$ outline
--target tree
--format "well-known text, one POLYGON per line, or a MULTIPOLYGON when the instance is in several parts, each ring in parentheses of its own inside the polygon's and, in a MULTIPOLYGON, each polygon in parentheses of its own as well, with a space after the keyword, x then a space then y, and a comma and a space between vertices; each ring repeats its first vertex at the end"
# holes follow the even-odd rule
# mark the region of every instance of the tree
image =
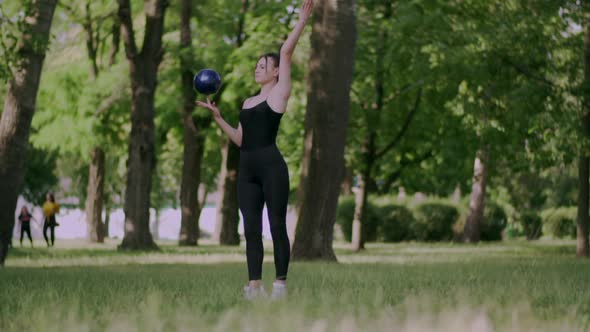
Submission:
MULTIPOLYGON (((213 238, 218 238, 220 244, 227 245, 239 245, 240 239, 237 231, 239 220, 239 206, 237 198, 237 186, 239 162, 239 148, 224 136, 221 151, 222 158, 221 171, 219 176, 218 191, 220 195, 217 206, 216 217, 216 230, 213 238)), ((245 31, 246 17, 250 5, 248 0, 242 0, 234 36, 235 40, 235 48, 238 50, 242 47, 247 36, 245 31)), ((238 101, 233 104, 234 108, 240 108, 241 103, 238 101)), ((216 96, 220 100, 221 93, 216 96)), ((230 67, 228 71, 234 69, 230 67)))
POLYGON ((24 167, 32 118, 35 111, 37 94, 44 59, 49 39, 49 34, 57 0, 26 1, 22 29, 18 44, 16 47, 19 58, 16 63, 5 99, 0 125, 0 181, 2 185, 0 189, 0 249, 0 265, 3 265, 6 257, 14 223, 14 213, 18 196, 22 188, 25 167, 24 167))
MULTIPOLYGON (((411 82, 417 75, 410 70, 403 71, 407 68, 421 68, 428 64, 414 65, 410 59, 420 62, 423 60, 419 53, 420 46, 413 48, 412 41, 404 39, 402 43, 397 39, 401 36, 392 35, 392 31, 406 29, 393 16, 394 4, 389 1, 365 1, 359 11, 359 17, 367 17, 368 24, 360 31, 355 66, 355 80, 353 84, 353 113, 359 112, 351 122, 354 128, 348 136, 354 140, 357 133, 360 137, 348 149, 353 156, 351 163, 357 178, 357 189, 355 193, 355 208, 353 216, 352 241, 353 250, 358 251, 364 248, 362 224, 365 219, 367 200, 370 193, 376 190, 374 173, 380 161, 399 145, 409 128, 420 105, 425 76, 422 72, 416 82, 411 82), (395 116, 403 108, 391 103, 400 95, 418 90, 412 107, 401 117, 397 117, 393 123, 386 118, 395 116), (391 130, 397 123, 402 123, 399 129, 391 130), (396 85, 400 83, 406 85, 400 89, 396 85), (388 132, 396 132, 389 138, 388 132), (387 137, 384 141, 378 137, 387 137)), ((396 12, 404 11, 405 7, 395 6, 396 12)))
MULTIPOLYGON (((104 3, 87 1, 81 6, 61 4, 66 10, 72 21, 80 23, 84 30, 87 55, 90 65, 90 80, 96 81, 102 69, 99 65, 100 51, 105 41, 103 34, 113 33, 113 42, 118 44, 112 46, 112 51, 110 55, 109 66, 114 65, 119 43, 118 31, 108 30, 103 32, 105 24, 110 19, 115 18, 114 12, 108 5, 105 9, 104 3)), ((102 220, 104 197, 105 175, 105 150, 102 144, 96 144, 90 151, 90 163, 88 171, 88 180, 85 206, 87 227, 87 239, 91 242, 103 243, 105 235, 105 226, 102 220)), ((102 112, 106 112, 117 102, 122 98, 121 94, 115 91, 107 97, 98 105, 94 115, 100 118, 102 112)), ((118 26, 118 19, 113 19, 113 26, 118 26)), ((109 125, 102 122, 103 127, 109 125)))
POLYGON ((302 163, 306 167, 301 170, 301 185, 303 185, 303 200, 300 204, 295 239, 292 253, 293 259, 311 259, 336 260, 332 247, 334 222, 341 181, 344 174, 344 148, 349 117, 350 89, 353 71, 356 36, 355 19, 355 0, 349 0, 318 2, 314 8, 308 80, 308 100, 305 121, 305 150, 302 163))
POLYGON ((149 212, 153 170, 155 165, 154 95, 156 89, 158 68, 163 55, 162 42, 162 36, 164 32, 164 25, 165 11, 168 5, 167 0, 151 0, 145 4, 146 20, 143 44, 141 50, 137 48, 131 14, 130 0, 118 0, 119 8, 118 13, 121 24, 125 51, 129 64, 132 94, 131 123, 127 165, 127 174, 124 209, 125 213, 125 236, 119 248, 132 250, 151 249, 157 249, 149 230, 149 212))
POLYGON ((498 165, 509 163, 512 170, 525 169, 521 166, 531 162, 527 152, 539 142, 543 140, 537 119, 545 116, 551 111, 550 100, 554 99, 557 91, 545 78, 551 75, 556 58, 557 40, 561 39, 563 24, 560 15, 561 8, 559 3, 536 5, 517 3, 488 7, 496 14, 487 16, 483 20, 478 14, 467 20, 477 20, 476 34, 481 39, 475 52, 466 51, 465 55, 473 60, 472 65, 479 74, 470 76, 468 82, 471 92, 467 93, 475 102, 463 104, 472 109, 476 126, 474 141, 479 142, 475 158, 472 190, 468 215, 464 230, 464 242, 478 242, 485 208, 486 185, 493 176, 498 176, 498 165), (531 44, 540 52, 529 52, 531 44), (536 79, 529 79, 533 71, 536 79), (479 91, 473 90, 476 85, 479 91))
POLYGON ((45 200, 46 193, 52 190, 58 183, 58 178, 54 171, 56 167, 56 163, 58 155, 57 151, 52 151, 34 147, 36 146, 29 146, 26 159, 27 160, 24 184, 22 194, 26 200, 34 204, 42 204, 45 200))
POLYGON ((469 204, 469 212, 466 223, 464 227, 464 241, 469 243, 472 242, 480 242, 481 226, 484 216, 485 199, 488 176, 488 164, 489 158, 488 153, 488 149, 484 148, 477 151, 477 152, 474 164, 474 173, 472 183, 472 187, 469 204))
MULTIPOLYGON (((579 190, 577 208, 577 245, 576 252, 578 256, 587 257, 590 255, 589 233, 590 218, 589 214, 590 196, 590 157, 587 143, 584 148, 581 149, 578 164, 579 190)), ((590 43, 590 3, 583 1, 584 23, 585 32, 584 45, 584 77, 582 85, 582 109, 580 122, 583 136, 586 140, 590 139, 590 43)))
POLYGON ((192 67, 194 55, 192 44, 192 38, 190 25, 192 14, 192 0, 182 0, 180 7, 181 14, 180 33, 180 60, 183 103, 181 107, 183 130, 183 141, 184 145, 181 188, 180 192, 181 212, 181 226, 179 240, 179 245, 198 245, 200 206, 198 200, 198 191, 201 180, 201 163, 204 151, 205 137, 203 130, 208 124, 209 118, 199 121, 203 117, 197 117, 193 115, 196 94, 192 86, 193 72, 192 67))

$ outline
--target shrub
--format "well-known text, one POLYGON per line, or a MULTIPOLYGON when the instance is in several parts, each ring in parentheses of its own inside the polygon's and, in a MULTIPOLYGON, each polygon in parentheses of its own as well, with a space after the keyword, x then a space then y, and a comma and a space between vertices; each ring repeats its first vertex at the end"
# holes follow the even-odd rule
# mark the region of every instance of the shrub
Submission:
MULTIPOLYGON (((344 196, 339 200, 336 218, 336 222, 341 228, 345 240, 350 242, 352 237, 352 226, 354 214, 355 204, 354 196, 344 196)), ((366 208, 364 221, 362 228, 363 236, 366 242, 376 241, 377 237, 377 229, 380 220, 377 208, 369 199, 366 208)))
POLYGON ((453 239, 453 226, 458 219, 459 215, 458 209, 453 205, 441 202, 427 202, 417 205, 414 209, 416 220, 412 229, 414 235, 418 240, 427 241, 448 241, 453 239))
MULTIPOLYGON (((500 205, 493 203, 486 203, 484 211, 484 218, 480 230, 480 241, 498 241, 502 239, 502 234, 507 225, 507 221, 508 219, 504 210, 500 205)), ((463 232, 467 217, 469 212, 468 209, 464 209, 458 221, 453 225, 454 237, 454 241, 463 241, 463 232)))
POLYGON ((413 240, 412 227, 415 222, 415 219, 410 210, 404 206, 396 205, 383 205, 378 208, 380 219, 380 226, 378 229, 378 237, 385 242, 396 242, 413 240))
POLYGON ((550 209, 543 211, 541 215, 543 220, 543 231, 557 238, 563 238, 567 237, 576 238, 576 225, 577 211, 576 207, 562 207, 555 209, 550 209))
POLYGON ((519 221, 522 227, 524 234, 528 240, 534 240, 540 238, 542 234, 542 220, 540 216, 536 212, 532 211, 526 211, 521 214, 519 221))
POLYGON ((483 241, 498 241, 502 240, 502 233, 507 225, 507 215, 502 207, 494 203, 489 203, 485 205, 484 214, 484 220, 481 229, 480 239, 483 241))

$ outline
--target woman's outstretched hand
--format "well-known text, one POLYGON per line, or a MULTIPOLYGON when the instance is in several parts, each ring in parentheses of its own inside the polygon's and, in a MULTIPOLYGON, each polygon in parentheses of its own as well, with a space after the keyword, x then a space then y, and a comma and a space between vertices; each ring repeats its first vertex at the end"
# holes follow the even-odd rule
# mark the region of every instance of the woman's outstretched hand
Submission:
POLYGON ((313 0, 303 0, 300 10, 299 15, 299 19, 305 21, 307 21, 313 10, 313 0))
POLYGON ((197 106, 203 107, 210 110, 213 117, 217 118, 221 116, 220 113, 220 111, 217 107, 214 101, 212 103, 208 96, 207 98, 207 102, 205 102, 197 100, 196 103, 197 106))

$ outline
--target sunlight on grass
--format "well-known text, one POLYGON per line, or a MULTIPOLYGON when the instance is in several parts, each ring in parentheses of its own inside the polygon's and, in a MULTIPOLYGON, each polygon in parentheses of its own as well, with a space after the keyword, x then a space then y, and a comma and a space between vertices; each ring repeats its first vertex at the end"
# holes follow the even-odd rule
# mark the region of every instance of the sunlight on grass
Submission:
MULTIPOLYGON (((278 303, 263 301, 254 303, 243 301, 241 293, 247 274, 243 247, 222 247, 207 243, 195 248, 178 248, 173 243, 160 242, 161 251, 136 253, 116 251, 116 242, 109 242, 101 249, 78 242, 62 242, 59 247, 38 249, 20 248, 14 249, 5 269, 0 270, 0 331, 7 331, 281 331, 587 331, 590 327, 590 290, 587 286, 590 262, 571 256, 572 243, 504 243, 469 246, 450 244, 369 244, 362 254, 353 254, 345 244, 337 244, 336 251, 342 264, 311 262, 296 262, 291 265, 289 277, 289 299, 278 303)), ((264 243, 267 249, 263 275, 265 285, 269 290, 274 273, 270 243, 264 243)))
MULTIPOLYGON (((87 313, 80 312, 77 303, 61 305, 58 310, 44 309, 33 312, 28 320, 15 324, 7 324, 7 330, 15 331, 25 329, 51 331, 201 331, 310 331, 314 332, 335 331, 355 332, 360 331, 473 331, 481 332, 504 331, 585 331, 588 327, 588 321, 580 320, 575 312, 570 312, 560 319, 550 320, 538 319, 527 303, 509 306, 494 304, 474 306, 465 302, 449 307, 440 308, 432 305, 436 300, 411 298, 398 305, 372 304, 370 309, 352 308, 350 303, 333 303, 329 300, 324 303, 313 303, 304 299, 279 303, 264 301, 252 303, 239 303, 223 310, 213 316, 205 310, 192 310, 180 304, 171 308, 164 301, 165 294, 153 292, 139 298, 136 307, 124 312, 117 312, 106 309, 98 320, 87 313)), ((352 298, 353 294, 344 294, 344 299, 352 298)))

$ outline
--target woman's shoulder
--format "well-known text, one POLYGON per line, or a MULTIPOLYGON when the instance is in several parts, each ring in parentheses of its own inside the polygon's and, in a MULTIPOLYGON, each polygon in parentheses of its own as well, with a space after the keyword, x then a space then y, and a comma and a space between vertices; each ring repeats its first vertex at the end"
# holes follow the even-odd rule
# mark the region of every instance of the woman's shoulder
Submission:
POLYGON ((252 101, 254 97, 255 99, 255 96, 252 96, 247 98, 243 101, 242 108, 242 109, 247 107, 245 106, 248 105, 249 105, 251 101, 252 101))

